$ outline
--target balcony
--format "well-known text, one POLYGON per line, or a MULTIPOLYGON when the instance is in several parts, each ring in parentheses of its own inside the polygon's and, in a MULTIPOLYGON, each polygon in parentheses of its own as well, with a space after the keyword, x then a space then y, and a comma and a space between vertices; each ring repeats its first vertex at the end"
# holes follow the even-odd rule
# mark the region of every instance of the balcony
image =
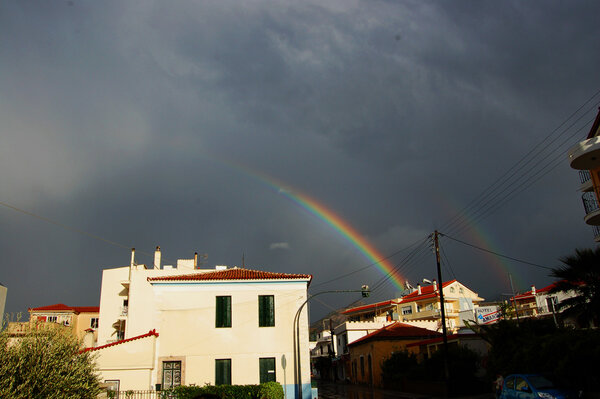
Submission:
POLYGON ((595 242, 600 242, 600 226, 593 226, 593 228, 594 238, 595 242))
POLYGON ((582 192, 586 192, 593 191, 593 183, 592 181, 590 172, 587 170, 580 170, 579 172, 580 182, 581 184, 580 189, 582 192))
POLYGON ((600 225, 600 209, 594 192, 585 192, 582 196, 582 200, 586 214, 584 218, 585 223, 589 225, 596 226, 600 225))
POLYGON ((589 170, 594 169, 600 166, 600 135, 583 141, 575 145, 569 149, 568 154, 571 168, 581 170, 589 170))

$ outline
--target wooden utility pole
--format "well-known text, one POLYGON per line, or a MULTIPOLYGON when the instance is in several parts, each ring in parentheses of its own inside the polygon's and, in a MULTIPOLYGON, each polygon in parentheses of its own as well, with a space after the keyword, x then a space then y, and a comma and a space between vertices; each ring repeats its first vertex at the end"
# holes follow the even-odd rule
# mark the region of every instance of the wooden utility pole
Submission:
POLYGON ((449 373, 448 354, 448 346, 447 333, 445 312, 445 308, 443 292, 443 282, 441 272, 440 251, 439 246, 438 233, 436 229, 434 232, 434 241, 436 258, 437 268, 437 272, 439 283, 438 290, 439 290, 441 313, 442 322, 443 340, 443 348, 444 370, 446 382, 447 392, 448 395, 448 391, 450 379, 449 373))

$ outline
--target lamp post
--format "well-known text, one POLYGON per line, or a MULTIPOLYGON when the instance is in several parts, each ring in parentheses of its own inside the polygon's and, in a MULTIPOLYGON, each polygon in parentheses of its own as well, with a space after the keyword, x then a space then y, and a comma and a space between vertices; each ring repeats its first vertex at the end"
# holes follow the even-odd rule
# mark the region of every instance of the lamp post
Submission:
POLYGON ((371 294, 368 285, 363 285, 360 290, 331 290, 319 292, 308 297, 302 304, 297 311, 293 323, 293 335, 294 357, 294 378, 297 389, 297 394, 296 399, 302 399, 302 382, 301 365, 300 334, 299 321, 301 312, 311 299, 317 296, 329 293, 346 293, 361 292, 363 297, 367 297, 371 294))

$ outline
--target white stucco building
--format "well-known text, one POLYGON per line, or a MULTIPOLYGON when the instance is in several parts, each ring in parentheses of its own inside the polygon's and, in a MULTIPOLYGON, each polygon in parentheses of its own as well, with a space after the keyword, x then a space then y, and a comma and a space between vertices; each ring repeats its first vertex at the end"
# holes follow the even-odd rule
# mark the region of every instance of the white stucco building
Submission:
POLYGON ((156 388, 159 383, 162 389, 178 385, 230 384, 239 385, 274 380, 283 385, 288 398, 295 398, 300 385, 305 399, 311 397, 307 308, 299 314, 299 330, 294 329, 296 313, 307 299, 307 292, 312 276, 301 274, 288 274, 219 266, 214 269, 198 269, 194 259, 178 260, 176 266, 160 266, 160 248, 156 249, 154 266, 136 265, 133 252, 130 266, 103 270, 100 306, 100 325, 98 335, 98 347, 90 349, 99 352, 98 363, 103 381, 121 390, 146 390, 156 388), (295 349, 295 331, 299 331, 299 355, 295 349), (296 373, 295 356, 300 358, 299 373, 296 373))

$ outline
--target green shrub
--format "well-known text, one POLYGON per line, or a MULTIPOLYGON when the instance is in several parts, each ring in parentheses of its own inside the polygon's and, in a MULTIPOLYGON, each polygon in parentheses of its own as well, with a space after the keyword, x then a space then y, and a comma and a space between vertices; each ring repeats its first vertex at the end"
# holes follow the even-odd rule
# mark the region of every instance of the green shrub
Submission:
POLYGON ((201 387, 197 386, 179 386, 174 389, 177 399, 192 399, 202 394, 212 394, 217 396, 222 399, 274 399, 282 399, 284 395, 282 386, 276 382, 269 382, 258 385, 218 385, 220 386, 206 385, 201 387))
POLYGON ((81 344, 72 334, 70 330, 54 323, 29 324, 25 333, 16 337, 10 337, 7 329, 0 332, 0 397, 16 399, 37 398, 41 399, 55 398, 95 399, 100 390, 98 378, 96 372, 95 359, 91 352, 80 353, 81 344))

